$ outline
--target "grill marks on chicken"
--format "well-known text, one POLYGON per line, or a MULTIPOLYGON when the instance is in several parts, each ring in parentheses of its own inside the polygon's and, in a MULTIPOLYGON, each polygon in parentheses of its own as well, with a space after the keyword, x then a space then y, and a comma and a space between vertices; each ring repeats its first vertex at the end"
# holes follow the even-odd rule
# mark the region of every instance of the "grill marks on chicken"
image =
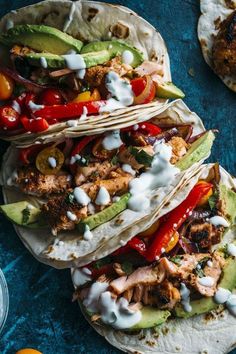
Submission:
POLYGON ((218 33, 214 40, 212 51, 213 68, 217 74, 223 76, 232 75, 236 75, 236 11, 234 11, 226 20, 221 23, 219 32, 218 33))
POLYGON ((18 176, 15 181, 21 191, 27 194, 32 194, 38 196, 47 196, 51 194, 58 194, 63 193, 71 187, 71 177, 68 173, 64 172, 60 172, 59 174, 55 175, 45 175, 39 172, 36 168, 32 167, 23 167, 17 171, 18 176))
POLYGON ((217 227, 209 223, 205 222, 206 223, 196 223, 191 225, 190 227, 189 234, 189 238, 190 240, 198 245, 199 249, 203 250, 207 250, 211 249, 212 245, 218 244, 220 242, 222 234, 224 230, 224 227, 217 227))

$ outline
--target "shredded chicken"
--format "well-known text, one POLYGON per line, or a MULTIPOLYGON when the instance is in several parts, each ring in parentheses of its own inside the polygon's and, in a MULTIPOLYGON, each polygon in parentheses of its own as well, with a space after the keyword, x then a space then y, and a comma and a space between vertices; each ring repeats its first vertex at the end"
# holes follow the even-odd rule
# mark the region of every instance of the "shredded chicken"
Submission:
POLYGON ((83 183, 92 181, 100 179, 105 179, 113 169, 117 168, 108 161, 104 161, 101 163, 97 162, 89 163, 88 166, 78 166, 77 169, 75 176, 75 183, 78 187, 79 186, 83 183))
POLYGON ((177 163, 178 160, 185 155, 187 151, 188 145, 182 137, 173 136, 171 139, 168 143, 172 148, 172 152, 171 163, 173 164, 177 163))
POLYGON ((161 76, 165 75, 164 74, 164 70, 163 65, 161 65, 156 62, 148 61, 144 61, 141 65, 136 68, 135 71, 139 76, 143 76, 148 75, 157 74, 161 76))

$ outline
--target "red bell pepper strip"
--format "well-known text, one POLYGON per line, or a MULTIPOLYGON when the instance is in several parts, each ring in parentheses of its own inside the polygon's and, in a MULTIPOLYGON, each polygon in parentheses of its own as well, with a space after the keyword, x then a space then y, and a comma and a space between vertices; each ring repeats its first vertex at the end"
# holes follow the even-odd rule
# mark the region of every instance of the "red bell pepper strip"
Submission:
POLYGON ((170 241, 173 234, 183 223, 204 195, 206 195, 212 187, 212 184, 207 182, 201 182, 195 185, 187 197, 180 205, 169 213, 164 223, 162 223, 153 237, 153 241, 147 250, 146 255, 146 259, 151 262, 161 255, 162 249, 166 247, 170 241))
POLYGON ((30 164, 41 150, 45 148, 45 146, 49 146, 48 145, 44 145, 36 144, 38 145, 33 145, 29 147, 25 148, 23 148, 19 149, 19 160, 25 165, 26 165, 30 164))
POLYGON ((103 100, 99 100, 101 101, 97 101, 79 102, 78 103, 74 102, 68 103, 63 105, 45 106, 45 107, 34 112, 34 116, 39 117, 41 117, 49 121, 53 119, 62 120, 66 120, 70 118, 76 118, 82 115, 84 111, 84 107, 85 108, 87 109, 87 113, 88 115, 100 113, 99 112, 100 107, 104 105, 107 102, 103 100))
MULTIPOLYGON (((160 128, 156 125, 152 123, 147 122, 143 122, 138 124, 138 129, 136 130, 135 131, 144 133, 146 135, 151 136, 155 136, 161 133, 162 132, 161 128, 160 128)), ((131 126, 122 129, 122 132, 126 132, 134 131, 134 127, 135 126, 131 126)))
POLYGON ((142 240, 137 237, 133 237, 126 245, 120 248, 112 253, 112 256, 118 256, 120 255, 129 253, 131 250, 135 250, 136 251, 143 256, 147 255, 146 254, 147 249, 146 245, 143 240, 142 240))
POLYGON ((40 117, 31 119, 25 116, 21 117, 21 122, 25 129, 25 130, 30 132, 35 133, 41 132, 46 130, 50 127, 49 126, 48 122, 44 119, 40 117))

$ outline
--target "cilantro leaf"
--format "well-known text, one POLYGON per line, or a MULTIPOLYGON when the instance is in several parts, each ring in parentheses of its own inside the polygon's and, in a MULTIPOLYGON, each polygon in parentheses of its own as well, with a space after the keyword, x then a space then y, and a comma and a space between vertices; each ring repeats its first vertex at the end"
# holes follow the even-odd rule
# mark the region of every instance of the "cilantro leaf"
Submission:
POLYGON ((171 256, 170 260, 177 265, 181 265, 181 258, 182 260, 181 256, 177 255, 172 257, 171 256))
POLYGON ((137 162, 144 165, 144 166, 149 167, 151 166, 153 160, 153 156, 150 155, 143 150, 144 149, 139 150, 136 148, 131 146, 129 149, 130 153, 134 156, 137 162))
POLYGON ((209 197, 208 202, 209 205, 211 210, 214 210, 216 207, 217 202, 219 197, 219 193, 217 191, 209 197))
POLYGON ((114 156, 113 156, 111 160, 111 164, 114 166, 115 165, 117 165, 118 161, 118 156, 116 155, 114 156))
POLYGON ((74 204, 74 194, 72 193, 68 193, 68 194, 65 199, 65 203, 68 204, 74 204))
POLYGON ((204 268, 206 265, 209 259, 210 261, 211 257, 207 257, 207 256, 205 257, 201 260, 200 260, 194 270, 194 272, 197 276, 201 278, 205 276, 204 272, 204 268))
POLYGON ((22 223, 23 225, 27 225, 30 217, 30 210, 27 206, 26 208, 22 210, 22 223))

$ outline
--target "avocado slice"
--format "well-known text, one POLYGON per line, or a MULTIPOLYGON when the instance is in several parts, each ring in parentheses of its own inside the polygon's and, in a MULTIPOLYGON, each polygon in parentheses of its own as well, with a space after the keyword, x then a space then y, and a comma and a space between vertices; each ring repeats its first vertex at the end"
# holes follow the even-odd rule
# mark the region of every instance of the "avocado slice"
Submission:
POLYGON ((166 98, 166 99, 170 98, 175 99, 180 98, 184 98, 185 96, 184 92, 176 86, 171 82, 165 82, 163 83, 158 83, 156 91, 156 96, 159 98, 166 98))
POLYGON ((186 170, 187 169, 193 165, 193 164, 198 162, 202 159, 207 156, 211 149, 214 141, 215 137, 214 133, 210 130, 203 135, 195 141, 193 143, 190 148, 187 152, 185 156, 177 162, 175 166, 181 170, 182 171, 186 170))
POLYGON ((18 25, 8 30, 6 34, 3 34, 0 38, 0 42, 8 46, 12 46, 15 44, 17 44, 29 47, 37 51, 43 52, 47 52, 60 55, 65 54, 70 50, 74 50, 75 52, 79 53, 83 45, 81 41, 76 39, 69 35, 55 28, 49 26, 41 25, 18 25))
POLYGON ((224 207, 226 216, 230 218, 231 223, 234 224, 236 223, 236 193, 231 189, 227 188, 224 184, 220 184, 219 189, 219 199, 223 201, 224 203, 224 207))
POLYGON ((128 201, 130 197, 130 193, 127 193, 120 198, 120 200, 114 203, 110 206, 98 213, 90 216, 84 219, 76 225, 78 230, 81 234, 85 232, 86 226, 88 226, 90 230, 94 229, 100 225, 105 223, 111 220, 112 219, 124 210, 126 209, 128 201))
MULTIPOLYGON (((47 63, 47 67, 50 69, 59 69, 66 68, 67 66, 65 60, 62 56, 49 53, 31 53, 25 55, 24 58, 26 58, 30 65, 36 66, 40 66, 41 68, 41 58, 44 57, 47 63)), ((98 64, 102 64, 109 60, 110 60, 110 55, 108 51, 104 50, 103 51, 85 54, 80 55, 83 57, 86 67, 87 68, 98 65, 98 64)))
MULTIPOLYGON (((212 297, 206 297, 201 299, 192 301, 191 302, 190 304, 192 308, 192 312, 185 312, 181 304, 179 304, 176 306, 174 311, 176 316, 179 317, 183 318, 187 318, 191 317, 195 315, 198 315, 209 312, 215 309, 219 306, 218 304, 214 302, 214 298, 212 297)), ((227 289, 231 291, 236 287, 236 262, 234 258, 231 257, 227 259, 227 262, 223 270, 223 275, 221 280, 219 283, 219 287, 227 289)))
POLYGON ((35 228, 42 226, 40 222, 40 217, 41 211, 26 201, 22 201, 14 203, 13 203, 0 206, 0 211, 11 221, 16 224, 21 226, 25 226, 35 228))
POLYGON ((131 64, 129 64, 133 67, 136 67, 140 65, 144 60, 143 53, 137 49, 130 45, 124 42, 113 40, 115 41, 100 41, 92 42, 86 45, 82 48, 81 53, 87 53, 96 52, 104 50, 108 50, 110 54, 111 57, 114 57, 118 55, 123 55, 124 51, 128 51, 132 53, 133 55, 133 60, 131 64))
POLYGON ((154 308, 150 306, 144 306, 141 310, 142 316, 141 320, 135 325, 131 328, 128 330, 130 331, 155 327, 165 322, 167 319, 171 314, 169 311, 165 310, 159 310, 154 308))

